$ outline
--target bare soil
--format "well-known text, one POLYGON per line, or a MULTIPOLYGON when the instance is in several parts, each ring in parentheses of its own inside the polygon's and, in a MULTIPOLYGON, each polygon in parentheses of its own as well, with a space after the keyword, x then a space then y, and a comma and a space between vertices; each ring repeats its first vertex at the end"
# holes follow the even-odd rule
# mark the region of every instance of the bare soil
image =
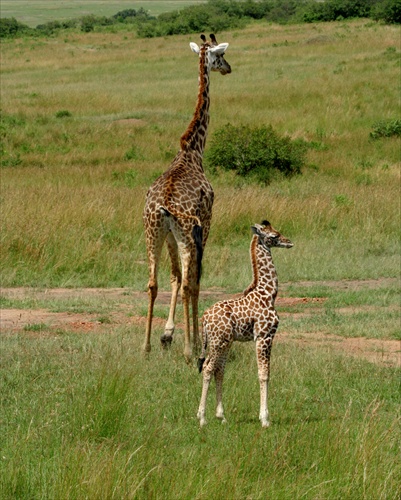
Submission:
MULTIPOLYGON (((36 307, 20 309, 14 308, 1 308, 0 313, 0 333, 9 334, 23 332, 34 337, 54 334, 59 330, 68 330, 83 333, 109 330, 118 325, 141 324, 145 325, 146 317, 141 315, 131 315, 132 305, 138 301, 145 305, 147 301, 147 294, 122 288, 89 288, 71 289, 67 288, 41 289, 21 287, 17 288, 0 288, 0 296, 15 300, 24 300, 28 299, 40 302, 81 299, 89 300, 95 299, 107 305, 107 312, 102 320, 100 313, 54 312, 47 309, 36 307)), ((401 345, 399 341, 361 338, 349 338, 323 333, 289 333, 279 329, 275 342, 286 342, 297 343, 301 349, 313 346, 332 351, 338 351, 350 356, 360 357, 381 365, 401 367, 401 345)), ((278 297, 276 304, 278 309, 285 308, 286 312, 280 313, 281 316, 307 314, 300 312, 291 312, 291 308, 303 303, 323 303, 325 298, 285 297, 278 297)), ((319 283, 344 289, 385 285, 385 280, 368 280, 366 281, 348 281, 319 283)), ((218 288, 201 292, 201 300, 208 298, 214 301, 235 297, 218 288)), ((161 291, 158 296, 157 303, 168 305, 171 293, 161 291)), ((155 325, 164 326, 165 319, 154 318, 155 325)), ((184 326, 178 323, 177 328, 184 326)), ((305 282, 302 286, 309 286, 305 282)))

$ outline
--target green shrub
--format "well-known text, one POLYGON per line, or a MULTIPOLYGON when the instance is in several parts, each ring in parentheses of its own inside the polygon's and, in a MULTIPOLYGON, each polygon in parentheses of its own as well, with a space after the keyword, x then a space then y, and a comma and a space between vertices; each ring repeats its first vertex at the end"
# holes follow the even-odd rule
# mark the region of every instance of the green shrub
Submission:
POLYGON ((301 173, 301 169, 305 164, 306 146, 305 141, 295 141, 287 136, 280 137, 271 126, 267 127, 252 128, 248 126, 242 126, 236 127, 229 124, 216 131, 211 141, 211 145, 205 156, 206 164, 215 171, 219 168, 226 170, 232 170, 241 177, 250 177, 264 184, 268 184, 277 174, 287 176, 301 173))
POLYGON ((19 36, 27 34, 31 34, 33 31, 26 25, 19 22, 14 18, 0 18, 0 38, 5 38, 19 36))
POLYGON ((126 9, 118 12, 111 17, 118 22, 127 22, 125 23, 133 22, 137 19, 147 20, 148 19, 155 19, 154 16, 150 16, 150 14, 142 7, 137 10, 133 9, 126 9))
POLYGON ((379 121, 373 125, 373 132, 370 133, 370 137, 374 139, 385 137, 390 137, 394 136, 401 137, 401 119, 391 119, 379 121))
POLYGON ((60 118, 71 117, 72 115, 70 111, 66 110, 60 110, 55 113, 56 118, 60 118))
POLYGON ((80 19, 81 31, 82 31, 86 33, 94 31, 95 26, 105 26, 113 24, 113 20, 102 16, 101 17, 91 14, 89 15, 84 16, 80 19))
MULTIPOLYGON (((401 22, 401 0, 327 0, 323 2, 315 0, 307 0, 298 4, 296 11, 296 18, 301 21, 308 22, 324 22, 355 18, 370 17, 377 20, 382 20, 389 24, 401 22)), ((282 2, 278 1, 279 4, 288 0, 282 0, 282 2)))
POLYGON ((371 16, 374 19, 383 21, 389 24, 401 24, 401 0, 384 0, 377 3, 372 9, 371 16))
POLYGON ((48 23, 41 24, 36 27, 36 31, 43 35, 48 36, 55 34, 59 31, 78 27, 79 19, 70 19, 72 20, 57 21, 57 20, 46 22, 48 23))

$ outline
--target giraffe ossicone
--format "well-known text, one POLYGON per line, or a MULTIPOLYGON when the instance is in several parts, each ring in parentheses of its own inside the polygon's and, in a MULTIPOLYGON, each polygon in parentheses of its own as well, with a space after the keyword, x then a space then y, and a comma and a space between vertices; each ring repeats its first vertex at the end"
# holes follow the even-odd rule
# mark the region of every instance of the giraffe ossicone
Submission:
POLYGON ((255 341, 260 389, 260 409, 259 418, 263 427, 269 426, 269 417, 267 405, 268 387, 270 372, 270 359, 273 340, 278 327, 279 321, 278 315, 275 309, 275 301, 278 289, 278 281, 270 250, 273 247, 289 248, 293 246, 292 242, 274 229, 268 221, 263 221, 262 224, 256 224, 251 227, 253 234, 250 247, 250 254, 253 273, 253 279, 240 298, 222 301, 215 304, 204 313, 202 320, 202 352, 198 361, 199 372, 203 372, 203 385, 200 403, 197 415, 201 426, 206 425, 206 404, 208 389, 213 375, 216 383, 216 417, 226 423, 222 400, 222 389, 225 367, 229 351, 234 341, 255 341))
POLYGON ((154 304, 158 293, 158 282, 157 277, 162 247, 166 241, 171 263, 171 274, 170 279, 172 292, 168 319, 161 340, 162 346, 168 346, 171 342, 175 327, 174 321, 177 299, 180 290, 184 312, 184 357, 189 361, 192 355, 189 306, 191 302, 193 328, 192 341, 193 347, 197 347, 199 340, 198 313, 199 286, 203 251, 209 234, 214 196, 213 189, 204 172, 202 162, 209 120, 210 92, 210 71, 217 71, 224 75, 231 73, 231 68, 224 57, 228 44, 218 44, 214 35, 210 35, 210 42, 201 34, 202 44, 199 46, 191 41, 190 47, 199 57, 199 82, 198 95, 194 115, 180 141, 180 149, 170 166, 153 184, 147 192, 143 215, 149 268, 148 294, 149 300, 144 348, 145 353, 151 350, 150 342, 154 304))

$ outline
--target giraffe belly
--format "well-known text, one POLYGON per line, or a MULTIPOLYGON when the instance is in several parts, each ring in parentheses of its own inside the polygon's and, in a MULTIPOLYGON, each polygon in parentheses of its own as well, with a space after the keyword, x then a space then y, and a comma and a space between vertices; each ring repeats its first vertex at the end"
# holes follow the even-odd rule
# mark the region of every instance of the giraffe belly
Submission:
POLYGON ((252 341, 254 337, 253 334, 253 321, 247 321, 241 323, 236 323, 235 327, 233 329, 233 333, 234 341, 244 342, 248 341, 252 341))

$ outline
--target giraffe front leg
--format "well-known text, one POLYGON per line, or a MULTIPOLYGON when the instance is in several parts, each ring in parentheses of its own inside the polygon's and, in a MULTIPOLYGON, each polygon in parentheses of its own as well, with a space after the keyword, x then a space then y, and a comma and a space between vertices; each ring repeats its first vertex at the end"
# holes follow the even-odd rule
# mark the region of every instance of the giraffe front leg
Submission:
POLYGON ((263 338, 258 338, 256 345, 258 368, 258 372, 260 387, 260 409, 259 418, 263 427, 267 427, 270 425, 268 408, 267 404, 268 394, 268 385, 270 373, 270 359, 273 337, 269 335, 263 338))
POLYGON ((269 427, 270 423, 269 420, 269 414, 267 406, 268 386, 268 379, 263 377, 259 376, 260 388, 260 408, 259 419, 261 423, 262 427, 269 427))

